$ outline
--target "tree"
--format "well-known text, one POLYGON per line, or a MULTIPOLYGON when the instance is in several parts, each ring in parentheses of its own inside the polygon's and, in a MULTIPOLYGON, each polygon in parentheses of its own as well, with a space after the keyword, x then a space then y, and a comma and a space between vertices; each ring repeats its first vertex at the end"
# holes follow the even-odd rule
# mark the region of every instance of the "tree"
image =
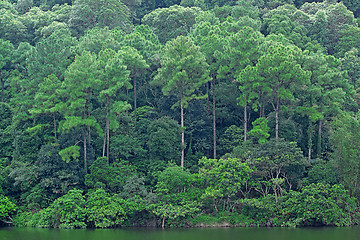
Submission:
MULTIPOLYGON (((332 56, 327 56, 320 53, 310 53, 304 57, 303 69, 311 72, 310 83, 304 91, 299 91, 297 96, 301 103, 297 110, 301 113, 306 115, 310 118, 310 123, 309 127, 311 128, 313 123, 318 122, 317 138, 316 150, 317 148, 317 157, 320 157, 323 147, 323 128, 327 121, 341 113, 344 106, 353 104, 353 95, 354 93, 353 86, 349 84, 347 74, 341 70, 341 61, 332 56)), ((311 150, 312 140, 309 138, 309 155, 311 158, 311 150)), ((308 137, 312 136, 310 131, 308 137)))
MULTIPOLYGON (((56 113, 58 113, 58 109, 55 106, 61 102, 61 96, 59 90, 61 87, 61 81, 52 73, 49 77, 45 78, 44 81, 39 84, 39 89, 35 96, 35 103, 31 109, 29 109, 29 113, 35 118, 37 116, 42 114, 46 115, 49 114, 53 120, 53 128, 54 140, 57 141, 57 122, 56 113)), ((36 131, 40 128, 42 128, 44 124, 41 123, 29 129, 29 131, 36 131)))
POLYGON ((159 37, 159 41, 164 44, 168 41, 175 38, 179 36, 185 36, 189 34, 191 28, 195 23, 195 19, 202 9, 194 7, 190 8, 185 8, 181 6, 175 5, 168 8, 159 8, 144 16, 142 20, 142 23, 150 26, 153 30, 155 34, 159 37))
POLYGON ((8 77, 8 72, 10 69, 11 62, 12 60, 12 56, 14 48, 12 44, 8 41, 4 41, 3 39, 0 39, 0 72, 1 92, 1 102, 5 102, 5 91, 7 87, 8 77))
POLYGON ((4 195, 0 195, 0 221, 4 222, 9 224, 13 222, 11 215, 15 213, 17 209, 17 206, 5 196, 4 195))
POLYGON ((163 95, 173 95, 179 100, 171 108, 180 107, 181 117, 181 134, 182 144, 181 167, 184 167, 185 143, 184 109, 186 108, 191 100, 207 97, 206 96, 197 94, 198 89, 204 84, 210 80, 209 76, 208 67, 205 61, 205 57, 191 39, 187 37, 180 36, 166 44, 163 57, 161 61, 162 65, 152 83, 155 85, 162 86, 163 95))
POLYGON ((59 130, 63 132, 68 132, 77 128, 81 129, 83 140, 83 148, 84 170, 87 173, 87 147, 90 135, 90 131, 91 127, 95 128, 98 132, 101 132, 100 125, 92 114, 93 106, 92 108, 91 97, 98 87, 99 85, 99 80, 98 76, 99 72, 97 69, 96 60, 96 56, 88 52, 83 52, 83 54, 76 56, 75 60, 68 68, 65 74, 65 79, 62 85, 63 91, 68 93, 65 101, 58 104, 57 108, 64 115, 64 119, 60 123, 59 130))
POLYGON ((105 156, 105 145, 107 146, 106 150, 108 160, 109 162, 110 134, 110 118, 114 119, 114 114, 118 114, 128 109, 129 105, 124 101, 119 100, 116 96, 122 88, 129 88, 132 86, 129 82, 129 73, 123 60, 126 56, 123 51, 116 53, 114 50, 106 49, 101 51, 100 52, 97 60, 98 64, 97 63, 99 78, 99 89, 96 90, 99 91, 99 100, 105 105, 106 111, 106 121, 104 141, 103 150, 103 156, 105 156), (106 145, 105 142, 105 136, 106 138, 106 145))
POLYGON ((99 188, 90 192, 89 193, 85 203, 87 219, 91 224, 97 228, 106 228, 113 227, 119 225, 124 221, 125 217, 125 210, 122 204, 125 201, 115 196, 112 196, 103 189, 99 188))
POLYGON ((77 36, 81 36, 89 30, 94 27, 98 27, 102 28, 107 26, 111 29, 118 27, 125 31, 129 32, 131 28, 130 16, 130 12, 128 8, 123 1, 119 0, 104 1, 102 0, 78 0, 74 2, 71 12, 69 23, 71 29, 77 36))
POLYGON ((130 71, 130 77, 133 81, 134 97, 134 124, 136 128, 137 112, 137 78, 139 78, 145 69, 149 68, 149 66, 143 58, 135 48, 131 47, 122 47, 119 52, 123 60, 123 62, 126 66, 128 68, 126 69, 130 71))
POLYGON ((336 168, 339 172, 341 181, 347 189, 349 189, 351 195, 355 196, 359 196, 360 192, 358 187, 360 176, 357 170, 360 166, 360 159, 359 144, 360 135, 359 137, 360 129, 360 117, 359 113, 354 114, 348 113, 344 113, 344 114, 335 119, 335 120, 332 124, 331 139, 334 146, 334 152, 332 155, 336 168))
POLYGON ((252 171, 248 165, 235 158, 219 159, 208 159, 204 157, 199 160, 200 167, 198 176, 200 180, 205 188, 205 191, 201 197, 203 199, 210 199, 213 201, 215 210, 219 212, 219 206, 223 205, 223 211, 230 211, 233 207, 234 201, 249 178, 250 174, 252 171))
MULTIPOLYGON (((247 66, 251 66, 255 65, 259 57, 261 52, 259 47, 263 39, 262 35, 258 32, 249 27, 243 27, 237 32, 226 37, 225 40, 226 43, 224 47, 224 51, 217 53, 219 59, 219 63, 218 78, 230 81, 234 81, 242 70, 247 66)), ((244 90, 241 85, 242 85, 243 81, 240 84, 239 88, 243 90, 241 95, 240 99, 240 103, 244 108, 243 116, 244 134, 244 141, 248 140, 247 139, 248 117, 248 111, 247 107, 251 97, 251 93, 244 90)))
MULTIPOLYGON (((255 67, 249 67, 245 69, 255 82, 248 89, 253 89, 256 87, 260 86, 262 92, 264 92, 266 98, 272 106, 275 113, 275 138, 279 140, 279 113, 281 109, 281 102, 290 101, 294 99, 294 95, 295 89, 308 84, 310 73, 302 69, 301 65, 299 63, 302 57, 302 53, 300 49, 294 46, 285 46, 281 44, 278 44, 269 46, 269 47, 263 56, 260 57, 255 67)), ((255 97, 259 98, 259 94, 255 97)))
POLYGON ((147 130, 148 138, 147 144, 149 156, 152 162, 156 160, 160 160, 164 162, 163 165, 171 161, 175 161, 180 158, 181 143, 178 137, 181 131, 178 123, 174 120, 168 117, 163 117, 151 122, 148 126, 147 130))

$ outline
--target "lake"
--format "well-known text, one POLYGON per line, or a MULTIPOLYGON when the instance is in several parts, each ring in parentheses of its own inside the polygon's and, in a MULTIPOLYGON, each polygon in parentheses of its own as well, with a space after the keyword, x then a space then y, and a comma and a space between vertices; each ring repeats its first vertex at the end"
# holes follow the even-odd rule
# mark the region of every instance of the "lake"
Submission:
POLYGON ((347 240, 360 239, 360 227, 349 227, 347 228, 202 228, 180 229, 167 229, 163 230, 159 229, 134 228, 118 229, 73 230, 36 229, 20 228, 4 228, 0 229, 0 240, 118 240, 122 239, 127 240, 213 240, 286 240, 319 240, 323 239, 330 240, 347 240))

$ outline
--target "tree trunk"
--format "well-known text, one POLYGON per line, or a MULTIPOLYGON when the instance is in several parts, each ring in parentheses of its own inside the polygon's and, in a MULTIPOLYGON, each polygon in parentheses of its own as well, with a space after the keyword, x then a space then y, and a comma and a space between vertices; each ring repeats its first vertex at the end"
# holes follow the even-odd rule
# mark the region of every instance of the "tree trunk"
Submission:
POLYGON ((206 86, 207 98, 207 104, 208 114, 210 114, 210 107, 209 92, 209 82, 206 82, 206 86))
POLYGON ((308 132, 309 136, 308 145, 308 157, 309 163, 312 157, 312 144, 313 146, 312 141, 312 123, 310 119, 309 122, 309 127, 308 132))
POLYGON ((317 147, 317 157, 320 158, 322 150, 321 147, 322 149, 322 127, 323 123, 322 120, 319 120, 318 136, 317 147))
POLYGON ((217 147, 216 140, 217 142, 216 131, 216 117, 215 96, 215 79, 213 79, 213 91, 212 89, 213 96, 213 127, 213 158, 215 159, 217 158, 216 149, 217 151, 217 147))
POLYGON ((246 100, 244 107, 244 142, 248 141, 247 140, 247 126, 248 122, 247 113, 247 102, 246 100))
POLYGON ((106 132, 106 127, 105 125, 104 133, 103 148, 102 157, 105 157, 106 145, 106 134, 107 130, 106 132))
POLYGON ((109 142, 110 137, 109 124, 109 117, 107 117, 106 122, 106 127, 107 135, 106 133, 107 141, 107 148, 106 146, 107 150, 106 148, 107 156, 107 163, 109 166, 109 160, 110 162, 109 157, 109 146, 110 140, 109 142))
POLYGON ((182 103, 182 99, 180 103, 181 113, 181 151, 182 149, 181 156, 181 166, 183 169, 184 165, 184 161, 185 147, 184 128, 184 107, 182 103))
POLYGON ((57 131, 56 120, 55 111, 53 114, 53 120, 54 130, 55 142, 57 139, 57 131))
POLYGON ((165 216, 163 216, 162 223, 162 229, 166 228, 165 227, 165 216))
POLYGON ((87 134, 85 128, 84 130, 83 139, 84 137, 83 141, 84 145, 83 143, 84 151, 84 169, 86 175, 87 173, 87 143, 86 138, 87 140, 87 134))
POLYGON ((137 98, 136 83, 136 76, 135 74, 133 79, 134 95, 134 126, 136 129, 137 113, 137 98))
POLYGON ((280 100, 278 97, 277 99, 275 111, 275 120, 276 124, 275 129, 275 138, 277 142, 279 139, 279 114, 280 104, 280 100))
POLYGON ((5 85, 3 80, 1 80, 1 102, 4 102, 4 97, 5 85))

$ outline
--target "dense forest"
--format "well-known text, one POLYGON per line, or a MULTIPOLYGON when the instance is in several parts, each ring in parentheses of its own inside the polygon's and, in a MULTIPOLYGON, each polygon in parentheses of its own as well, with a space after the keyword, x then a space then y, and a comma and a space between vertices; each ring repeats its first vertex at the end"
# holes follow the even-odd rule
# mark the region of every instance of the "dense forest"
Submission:
POLYGON ((144 226, 173 227, 227 225, 236 226, 312 226, 316 225, 347 226, 360 223, 360 115, 360 0, 335 1, 281 0, 0 0, 0 219, 3 225, 64 228, 102 228, 126 226, 144 226))

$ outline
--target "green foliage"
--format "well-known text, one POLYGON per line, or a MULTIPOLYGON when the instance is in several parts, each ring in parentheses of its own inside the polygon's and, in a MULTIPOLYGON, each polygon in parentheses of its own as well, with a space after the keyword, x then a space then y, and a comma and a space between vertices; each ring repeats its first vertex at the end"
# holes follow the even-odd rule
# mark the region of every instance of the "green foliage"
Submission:
POLYGON ((357 113, 360 102, 360 63, 359 1, 269 0, 265 1, 247 0, 74 0, 13 0, 0 2, 0 188, 2 207, 0 220, 10 223, 16 210, 14 224, 35 227, 78 228, 103 228, 146 225, 177 226, 227 224, 241 226, 304 226, 317 225, 346 226, 358 223, 357 201, 349 196, 359 197, 359 117, 357 113), (207 159, 217 153, 222 159, 207 159), (171 111, 178 106, 180 111, 171 111))
POLYGON ((124 200, 118 198, 114 196, 112 198, 104 189, 100 188, 89 193, 86 202, 86 207, 87 221, 93 226, 97 228, 106 228, 113 227, 122 223, 124 219, 125 210, 123 209, 122 202, 124 200))
POLYGON ((12 221, 12 220, 11 216, 16 212, 17 208, 17 206, 5 196, 1 194, 0 199, 0 220, 3 222, 7 223, 7 222, 11 223, 12 221))
POLYGON ((350 191, 351 195, 359 196, 359 190, 357 186, 359 179, 359 174, 356 170, 360 163, 360 155, 358 146, 360 125, 359 117, 359 113, 355 115, 345 114, 341 116, 333 122, 332 137, 332 142, 334 146, 334 150, 333 157, 335 165, 341 177, 341 181, 350 191))
POLYGON ((312 184, 304 188, 299 192, 291 191, 287 193, 277 201, 274 201, 274 195, 259 199, 245 199, 241 201, 241 212, 253 219, 255 223, 259 225, 278 226, 312 226, 317 225, 340 226, 349 226, 359 221, 357 210, 357 206, 355 198, 350 197, 348 193, 342 185, 335 185, 331 186, 326 184, 312 184))
POLYGON ((164 229, 165 223, 165 219, 168 220, 173 221, 179 218, 188 216, 194 214, 200 210, 198 204, 193 202, 185 202, 180 205, 166 204, 167 205, 159 204, 152 204, 148 207, 154 215, 159 216, 162 220, 162 226, 164 229))
POLYGON ((336 170, 332 161, 326 162, 325 161, 320 159, 316 159, 315 161, 316 161, 308 172, 308 174, 304 181, 304 184, 308 184, 315 183, 313 184, 320 183, 333 185, 339 183, 339 176, 336 171, 336 170))
POLYGON ((76 35, 81 36, 88 30, 94 27, 98 27, 102 28, 107 26, 111 29, 118 27, 125 31, 129 31, 131 27, 130 17, 129 19, 130 12, 128 8, 123 1, 119 0, 108 1, 106 2, 99 0, 78 0, 74 2, 71 12, 69 23, 71 29, 76 35))
POLYGON ((203 199, 211 199, 214 203, 215 210, 222 205, 218 203, 223 203, 224 207, 223 211, 231 211, 233 202, 249 178, 250 174, 252 171, 248 165, 248 164, 240 162, 240 159, 233 158, 223 159, 208 159, 205 157, 199 160, 200 167, 198 176, 201 180, 205 189, 204 194, 200 197, 203 199))
POLYGON ((64 149, 59 152, 59 154, 64 161, 68 163, 72 160, 78 161, 78 159, 80 155, 80 147, 78 146, 71 146, 69 147, 64 149))
POLYGON ((162 66, 159 70, 157 75, 154 79, 153 84, 156 85, 162 86, 163 95, 173 95, 178 96, 179 100, 175 106, 186 107, 190 100, 202 97, 195 94, 197 89, 210 80, 207 69, 208 65, 206 64, 205 59, 199 48, 194 43, 190 38, 181 36, 168 42, 165 47, 165 53, 162 59, 162 66))
POLYGON ((234 125, 232 125, 226 129, 224 133, 220 138, 219 140, 219 144, 221 148, 220 150, 224 151, 226 153, 232 152, 233 148, 240 145, 243 141, 243 129, 234 125))
POLYGON ((194 7, 188 8, 176 5, 175 5, 168 8, 159 8, 144 16, 142 20, 142 23, 150 26, 153 30, 155 34, 159 37, 159 41, 164 44, 168 41, 175 38, 179 36, 185 36, 189 34, 191 28, 195 23, 195 19, 202 9, 194 7))
POLYGON ((105 184, 105 187, 113 192, 120 192, 125 184, 126 180, 130 176, 135 172, 134 168, 125 161, 121 161, 117 163, 113 163, 112 165, 108 165, 106 158, 102 157, 97 159, 89 168, 90 170, 89 174, 85 175, 85 185, 91 188, 95 188, 99 183, 105 184))
POLYGON ((180 192, 185 191, 186 187, 188 187, 190 176, 191 176, 189 172, 178 166, 173 166, 171 165, 161 172, 157 174, 158 179, 158 183, 155 187, 157 192, 165 194, 170 193, 176 193, 180 192))
POLYGON ((269 131, 270 129, 268 126, 267 121, 268 120, 263 117, 261 118, 257 118, 253 123, 252 121, 253 128, 248 132, 248 136, 251 138, 252 138, 260 144, 266 143, 268 138, 270 137, 269 131))
POLYGON ((85 228, 86 226, 85 219, 86 221, 85 199, 83 195, 83 191, 79 190, 70 190, 67 194, 57 199, 47 208, 39 212, 39 220, 36 224, 37 227, 45 227, 64 228, 68 228, 72 229, 77 228, 85 228))
POLYGON ((164 161, 164 164, 171 161, 177 161, 180 157, 181 144, 179 136, 180 132, 180 127, 178 123, 174 120, 168 117, 163 117, 151 122, 148 126, 147 131, 149 139, 147 142, 149 157, 154 160, 156 159, 164 161))

